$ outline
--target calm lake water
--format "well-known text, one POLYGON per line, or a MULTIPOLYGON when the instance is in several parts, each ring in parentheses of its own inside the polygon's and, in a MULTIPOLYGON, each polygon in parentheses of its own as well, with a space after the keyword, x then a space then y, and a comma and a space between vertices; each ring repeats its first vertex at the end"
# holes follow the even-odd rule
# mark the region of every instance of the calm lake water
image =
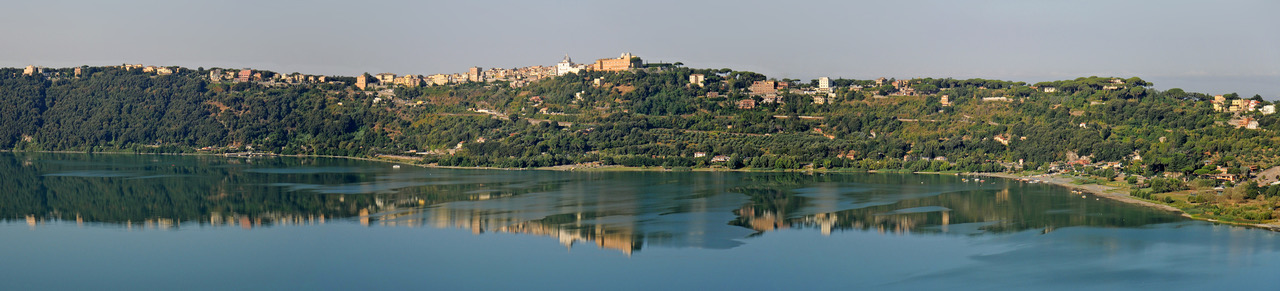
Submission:
POLYGON ((542 289, 682 289, 809 290, 823 288, 897 290, 944 289, 1240 289, 1274 290, 1280 287, 1280 237, 1269 231, 1190 221, 1173 214, 1078 194, 1056 186, 995 179, 979 182, 948 175, 755 173, 598 173, 429 169, 344 159, 0 153, 0 290, 100 289, 155 290, 407 289, 411 290, 542 289))

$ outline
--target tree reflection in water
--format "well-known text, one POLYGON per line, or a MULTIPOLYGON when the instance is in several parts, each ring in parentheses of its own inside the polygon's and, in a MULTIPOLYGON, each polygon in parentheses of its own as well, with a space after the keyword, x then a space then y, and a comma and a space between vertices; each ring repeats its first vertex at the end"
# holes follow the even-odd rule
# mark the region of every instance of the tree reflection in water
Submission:
POLYGON ((369 226, 424 226, 467 229, 477 234, 493 232, 529 234, 554 238, 567 248, 586 243, 631 254, 645 247, 733 248, 769 231, 814 229, 826 235, 848 230, 900 234, 996 234, 1036 230, 1046 232, 1065 227, 1133 227, 1183 220, 1176 215, 1106 200, 1082 199, 1059 187, 995 179, 980 184, 949 175, 695 172, 689 173, 628 172, 617 173, 421 169, 353 160, 306 158, 232 158, 212 156, 175 156, 56 154, 0 154, 0 188, 0 218, 25 221, 33 228, 49 219, 143 229, 166 229, 195 226, 228 226, 249 228, 274 225, 321 224, 339 219, 369 226))

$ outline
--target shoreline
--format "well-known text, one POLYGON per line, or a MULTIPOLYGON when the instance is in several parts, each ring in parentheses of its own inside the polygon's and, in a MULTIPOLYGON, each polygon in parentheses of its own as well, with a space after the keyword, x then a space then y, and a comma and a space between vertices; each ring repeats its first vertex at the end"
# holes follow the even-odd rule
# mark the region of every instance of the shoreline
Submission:
MULTIPOLYGON (((688 172, 796 172, 819 173, 900 173, 930 175, 956 175, 989 177, 1016 180, 1031 180, 1089 193, 1101 197, 1124 203, 1176 213, 1186 218, 1214 223, 1260 228, 1280 232, 1280 225, 1261 223, 1250 223, 1225 221, 1191 215, 1181 209, 1165 204, 1156 203, 1136 198, 1124 193, 1110 193, 1117 188, 1103 185, 1080 185, 1064 178, 1027 176, 1005 173, 963 172, 910 172, 867 170, 837 170, 815 169, 787 170, 772 170, 713 168, 691 168, 688 172)), ((398 156, 378 155, 367 157, 320 155, 288 155, 267 153, 153 153, 115 152, 45 151, 30 151, 0 150, 0 152, 21 153, 102 154, 210 156, 237 157, 284 157, 307 158, 330 158, 360 160, 413 166, 423 168, 472 170, 502 170, 525 171, 529 170, 577 172, 672 172, 672 170, 661 167, 632 167, 616 165, 585 167, 578 165, 565 165, 549 167, 524 168, 472 167, 428 165, 414 163, 410 160, 398 156)))
POLYGON ((917 172, 890 170, 844 169, 833 170, 825 169, 756 169, 748 168, 732 169, 724 167, 692 167, 687 170, 675 170, 659 166, 647 167, 638 167, 615 165, 589 166, 577 164, 531 168, 513 168, 470 166, 444 166, 416 163, 408 156, 388 155, 378 154, 372 157, 321 155, 298 154, 292 155, 269 153, 158 153, 112 151, 88 152, 80 151, 53 151, 43 150, 29 151, 4 149, 0 152, 17 153, 93 154, 161 155, 190 156, 214 156, 247 158, 256 157, 332 158, 391 163, 426 168, 451 169, 496 170, 529 171, 529 170, 571 172, 748 172, 771 173, 873 173, 906 174, 964 175, 983 174, 967 172, 933 172, 925 171, 917 172))
POLYGON ((1149 207, 1177 213, 1184 217, 1194 218, 1182 210, 1172 206, 1164 204, 1160 204, 1138 199, 1129 195, 1120 193, 1110 193, 1114 188, 1109 186, 1099 185, 1083 185, 1075 184, 1069 181, 1065 181, 1061 178, 1023 176, 1005 173, 967 173, 964 175, 977 176, 992 177, 1016 180, 1031 180, 1059 186, 1092 194, 1096 196, 1110 199, 1121 202, 1149 207))
POLYGON ((1033 180, 1042 183, 1052 184, 1070 189, 1089 193, 1099 197, 1106 198, 1120 202, 1163 210, 1176 213, 1183 217, 1212 223, 1216 223, 1257 228, 1280 232, 1280 225, 1261 223, 1252 223, 1225 221, 1191 215, 1181 209, 1165 204, 1156 203, 1136 198, 1124 193, 1112 193, 1116 188, 1110 186, 1100 185, 1084 185, 1076 184, 1064 178, 1024 176, 1005 173, 964 173, 964 175, 990 177, 1017 180, 1033 180))

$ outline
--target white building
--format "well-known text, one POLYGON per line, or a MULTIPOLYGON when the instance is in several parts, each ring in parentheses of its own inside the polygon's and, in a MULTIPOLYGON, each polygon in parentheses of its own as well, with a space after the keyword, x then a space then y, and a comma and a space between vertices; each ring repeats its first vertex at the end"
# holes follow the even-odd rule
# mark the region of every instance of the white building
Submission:
POLYGON ((209 76, 210 82, 215 82, 213 83, 221 82, 223 78, 223 70, 219 69, 213 69, 209 71, 209 76))
POLYGON ((1263 115, 1267 115, 1274 114, 1276 110, 1276 106, 1274 104, 1270 105, 1262 106, 1259 110, 1263 115))
POLYGON ((705 75, 701 74, 691 74, 689 78, 689 81, 691 85, 695 85, 701 87, 705 86, 704 85, 705 79, 705 75))
POLYGON ((822 77, 818 79, 818 88, 821 89, 829 89, 831 88, 830 83, 830 78, 826 77, 822 77))
POLYGON ((561 76, 568 73, 576 73, 584 69, 586 65, 580 65, 573 63, 570 57, 566 54, 563 60, 556 64, 555 71, 556 76, 561 76))

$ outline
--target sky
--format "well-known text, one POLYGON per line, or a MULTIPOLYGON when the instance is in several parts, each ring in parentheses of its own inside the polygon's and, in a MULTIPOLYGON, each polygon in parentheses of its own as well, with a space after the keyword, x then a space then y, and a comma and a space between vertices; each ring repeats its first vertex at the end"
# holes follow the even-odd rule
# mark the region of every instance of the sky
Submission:
POLYGON ((728 68, 762 73, 775 78, 811 79, 823 76, 864 79, 929 77, 982 78, 1033 82, 1091 76, 1142 77, 1161 89, 1177 88, 1211 94, 1236 93, 1280 100, 1280 0, 1180 1, 1059 1, 1037 0, 983 1, 714 1, 681 0, 621 1, 330 1, 254 1, 47 0, 41 1, 9 1, 0 12, 0 67, 142 64, 261 69, 279 72, 353 76, 362 73, 426 74, 463 72, 471 66, 509 68, 558 63, 566 53, 581 64, 630 52, 648 61, 681 62, 692 68, 728 68))

